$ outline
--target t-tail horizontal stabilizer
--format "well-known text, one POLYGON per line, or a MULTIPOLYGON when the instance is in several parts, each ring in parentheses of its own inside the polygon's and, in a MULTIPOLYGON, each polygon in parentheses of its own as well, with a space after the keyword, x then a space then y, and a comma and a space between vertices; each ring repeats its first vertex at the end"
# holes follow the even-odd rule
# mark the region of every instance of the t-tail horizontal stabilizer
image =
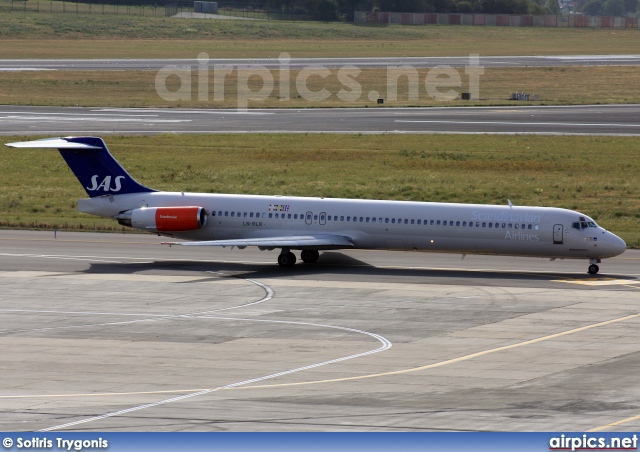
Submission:
POLYGON ((95 137, 64 137, 12 143, 6 143, 7 146, 17 148, 49 148, 58 149, 61 154, 90 197, 135 193, 153 192, 154 190, 142 185, 132 178, 110 153, 102 139, 95 137))

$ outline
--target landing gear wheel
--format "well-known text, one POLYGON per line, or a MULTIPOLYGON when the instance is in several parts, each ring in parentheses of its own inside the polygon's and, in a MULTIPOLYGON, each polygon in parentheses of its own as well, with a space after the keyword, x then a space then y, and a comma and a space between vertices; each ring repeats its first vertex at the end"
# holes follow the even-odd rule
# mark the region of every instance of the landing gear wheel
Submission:
POLYGON ((588 267, 588 273, 594 275, 598 273, 599 271, 599 266, 594 264, 593 264, 588 267))
POLYGON ((301 258, 303 262, 308 263, 314 263, 318 260, 319 256, 319 251, 317 250, 303 250, 301 253, 301 258))
POLYGON ((278 257, 278 264, 282 267, 290 267, 294 266, 296 262, 296 258, 294 254, 291 252, 286 252, 288 253, 280 254, 278 257))

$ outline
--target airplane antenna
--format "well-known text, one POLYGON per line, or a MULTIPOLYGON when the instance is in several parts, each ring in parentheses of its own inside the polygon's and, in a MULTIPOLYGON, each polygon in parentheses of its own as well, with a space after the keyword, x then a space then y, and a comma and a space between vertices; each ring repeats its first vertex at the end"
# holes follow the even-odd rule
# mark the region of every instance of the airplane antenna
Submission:
POLYGON ((510 199, 508 199, 508 204, 510 208, 513 208, 513 205, 510 199))

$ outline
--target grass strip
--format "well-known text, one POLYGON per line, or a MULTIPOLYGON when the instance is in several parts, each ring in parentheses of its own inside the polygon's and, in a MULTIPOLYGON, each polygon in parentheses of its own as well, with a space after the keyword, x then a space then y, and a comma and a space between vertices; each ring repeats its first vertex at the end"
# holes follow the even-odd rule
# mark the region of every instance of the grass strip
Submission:
MULTIPOLYGON (((462 101, 458 99, 451 101, 436 100, 424 87, 428 69, 417 70, 418 99, 409 98, 407 77, 398 78, 397 100, 391 100, 389 94, 397 90, 388 88, 388 81, 396 79, 388 75, 386 69, 365 69, 356 77, 350 76, 361 93, 356 92, 339 80, 335 69, 327 76, 313 75, 307 79, 306 87, 315 94, 324 88, 330 95, 325 99, 314 100, 299 94, 296 83, 300 70, 290 70, 289 95, 284 98, 280 92, 279 70, 270 71, 273 81, 273 88, 268 96, 258 101, 249 101, 247 106, 259 108, 348 107, 376 106, 376 97, 385 97, 385 106, 441 106, 551 104, 557 105, 578 104, 640 103, 640 91, 630 88, 640 85, 640 72, 635 67, 617 66, 598 66, 594 67, 508 68, 489 68, 480 77, 480 95, 484 100, 462 101), (541 102, 514 102, 508 100, 511 92, 540 93, 541 102), (353 99, 349 100, 338 96, 341 91, 353 99), (381 94, 371 99, 369 94, 374 91, 381 94)), ((198 71, 194 67, 190 79, 191 89, 185 90, 184 100, 166 100, 156 91, 156 78, 158 74, 154 71, 78 71, 0 72, 0 104, 21 105, 134 107, 227 108, 238 108, 238 91, 243 99, 255 96, 263 87, 264 77, 235 70, 224 78, 216 78, 214 69, 209 70, 207 101, 199 93, 198 71), (216 92, 224 93, 223 97, 216 92)), ((469 78, 462 68, 456 70, 460 77, 460 87, 439 87, 438 91, 445 92, 451 89, 458 93, 468 91, 469 78)), ((178 75, 171 75, 160 83, 169 91, 176 92, 181 89, 182 83, 178 75)))

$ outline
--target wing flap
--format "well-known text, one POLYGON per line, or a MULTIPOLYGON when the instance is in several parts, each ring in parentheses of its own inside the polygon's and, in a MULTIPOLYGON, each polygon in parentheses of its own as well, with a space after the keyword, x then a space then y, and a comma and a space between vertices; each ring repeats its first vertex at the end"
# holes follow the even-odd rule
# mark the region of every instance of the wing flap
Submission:
POLYGON ((289 236, 241 239, 225 240, 201 241, 183 242, 161 242, 167 245, 200 246, 234 246, 238 247, 255 246, 263 248, 284 248, 303 249, 307 248, 316 249, 332 249, 351 248, 355 246, 348 237, 336 235, 306 235, 302 236, 289 236))

